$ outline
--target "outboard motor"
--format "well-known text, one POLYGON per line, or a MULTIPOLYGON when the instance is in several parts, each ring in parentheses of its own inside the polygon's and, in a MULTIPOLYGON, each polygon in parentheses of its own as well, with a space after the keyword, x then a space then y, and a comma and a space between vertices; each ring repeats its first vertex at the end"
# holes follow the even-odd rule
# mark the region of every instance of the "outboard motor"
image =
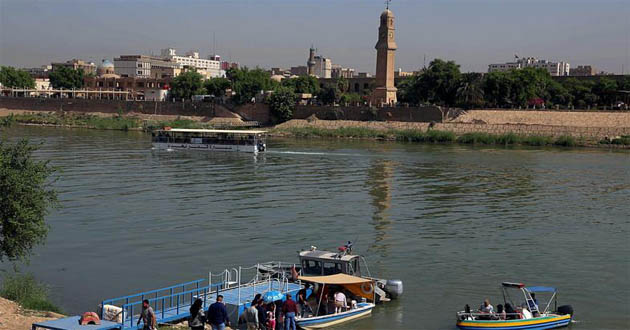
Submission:
POLYGON ((400 280, 387 280, 386 284, 384 289, 389 295, 392 299, 396 299, 401 295, 403 294, 403 282, 400 280))
POLYGON ((266 147, 266 144, 262 142, 259 142, 257 146, 258 151, 261 152, 265 151, 266 147))
POLYGON ((557 313, 561 315, 569 315, 573 316, 574 315, 574 311, 571 305, 562 305, 557 308, 557 313))

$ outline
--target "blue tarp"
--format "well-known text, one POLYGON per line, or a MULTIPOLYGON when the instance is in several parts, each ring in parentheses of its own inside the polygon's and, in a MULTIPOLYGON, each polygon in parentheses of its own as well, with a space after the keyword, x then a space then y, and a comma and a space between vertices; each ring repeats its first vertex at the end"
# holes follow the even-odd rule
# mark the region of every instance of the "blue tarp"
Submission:
POLYGON ((534 287, 526 287, 526 289, 530 292, 555 292, 557 291, 556 288, 552 287, 536 286, 532 286, 534 287))

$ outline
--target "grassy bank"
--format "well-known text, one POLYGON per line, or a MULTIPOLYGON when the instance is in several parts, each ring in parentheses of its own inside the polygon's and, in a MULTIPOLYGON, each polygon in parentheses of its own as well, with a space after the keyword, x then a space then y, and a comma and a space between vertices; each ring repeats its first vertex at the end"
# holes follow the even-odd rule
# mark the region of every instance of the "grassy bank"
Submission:
POLYGON ((376 130, 367 128, 353 127, 347 127, 334 129, 330 129, 311 127, 303 127, 297 128, 294 127, 290 128, 277 129, 271 132, 281 135, 298 137, 351 138, 371 138, 409 142, 436 143, 453 143, 483 145, 498 145, 561 146, 571 147, 593 145, 586 140, 569 136, 561 136, 557 137, 529 135, 525 136, 512 133, 500 134, 478 133, 466 133, 459 136, 452 132, 448 131, 431 130, 427 131, 415 130, 376 130))
POLYGON ((48 288, 43 284, 39 282, 30 274, 16 274, 3 276, 2 285, 0 288, 0 296, 18 303, 24 308, 34 310, 55 312, 56 313, 62 313, 61 309, 50 301, 48 296, 49 294, 48 288))
POLYGON ((150 130, 167 126, 181 128, 208 128, 210 125, 187 119, 178 118, 170 121, 160 121, 144 120, 131 116, 126 116, 121 114, 110 117, 103 117, 86 113, 56 113, 34 112, 23 114, 12 114, 8 116, 0 118, 0 126, 10 126, 15 123, 72 127, 81 127, 108 130, 150 130))

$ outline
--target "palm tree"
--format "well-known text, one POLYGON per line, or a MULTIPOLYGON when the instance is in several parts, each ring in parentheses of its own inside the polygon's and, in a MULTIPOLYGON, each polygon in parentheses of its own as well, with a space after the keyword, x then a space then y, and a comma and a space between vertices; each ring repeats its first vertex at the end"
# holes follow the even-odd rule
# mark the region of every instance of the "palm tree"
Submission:
POLYGON ((482 86, 482 75, 478 73, 467 73, 462 75, 460 85, 457 89, 456 96, 459 104, 460 104, 464 107, 468 108, 482 105, 484 101, 484 92, 482 86))

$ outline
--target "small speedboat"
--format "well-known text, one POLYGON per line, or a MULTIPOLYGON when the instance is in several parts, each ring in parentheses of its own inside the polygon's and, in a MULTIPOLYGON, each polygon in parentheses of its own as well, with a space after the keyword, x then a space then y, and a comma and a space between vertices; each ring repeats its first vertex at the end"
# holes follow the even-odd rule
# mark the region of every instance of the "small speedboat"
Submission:
POLYGON ((482 329, 505 330, 538 329, 553 329, 567 326, 571 322, 573 315, 573 308, 569 305, 557 306, 557 289, 552 287, 526 287, 521 283, 503 282, 502 287, 504 303, 500 308, 496 308, 491 312, 472 312, 467 305, 465 310, 457 313, 457 328, 465 330, 477 330, 482 329), (540 295, 551 295, 546 303, 541 300, 540 304, 535 295, 537 292, 540 295), (509 292, 515 290, 518 292, 513 300, 509 292), (521 304, 514 304, 515 301, 521 304), (541 305, 545 308, 540 309, 541 305))
POLYGON ((327 276, 300 276, 299 281, 313 284, 316 288, 313 292, 316 305, 315 312, 296 318, 296 325, 303 329, 321 329, 351 321, 369 315, 375 306, 374 302, 375 296, 374 290, 376 283, 372 280, 345 274, 336 274, 327 276), (329 313, 324 315, 320 315, 322 304, 327 304, 326 297, 338 291, 345 292, 350 300, 347 308, 342 309, 337 313, 329 313))

